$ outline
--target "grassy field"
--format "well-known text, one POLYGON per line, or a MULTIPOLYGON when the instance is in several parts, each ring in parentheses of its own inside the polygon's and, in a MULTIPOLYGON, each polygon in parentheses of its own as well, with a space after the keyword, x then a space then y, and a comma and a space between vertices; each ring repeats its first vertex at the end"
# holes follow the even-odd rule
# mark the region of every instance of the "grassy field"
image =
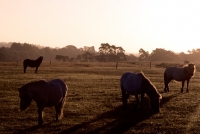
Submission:
POLYGON ((191 81, 189 87, 189 93, 186 93, 185 88, 183 93, 180 92, 181 83, 176 82, 172 82, 169 84, 170 92, 164 93, 163 75, 165 68, 160 66, 154 66, 160 63, 152 63, 151 70, 148 63, 119 63, 117 70, 114 63, 75 63, 51 62, 51 66, 49 62, 43 62, 36 75, 33 68, 27 68, 27 73, 23 74, 22 63, 8 63, 2 62, 0 65, 0 133, 65 133, 96 133, 143 133, 178 134, 183 133, 187 134, 194 133, 199 133, 200 129, 200 80, 198 66, 195 76, 191 81), (19 100, 17 88, 33 80, 42 79, 50 80, 56 78, 62 78, 69 87, 66 104, 64 110, 64 118, 56 123, 55 120, 55 112, 54 108, 46 108, 44 111, 44 125, 39 127, 37 125, 37 106, 33 101, 27 110, 20 114, 19 111, 19 100), (163 97, 160 105, 161 111, 157 114, 152 114, 148 104, 149 102, 147 95, 145 98, 142 112, 135 111, 133 108, 135 98, 131 96, 128 103, 128 107, 125 111, 122 107, 120 86, 119 85, 119 79, 124 72, 129 71, 140 72, 141 70, 151 80, 163 97))

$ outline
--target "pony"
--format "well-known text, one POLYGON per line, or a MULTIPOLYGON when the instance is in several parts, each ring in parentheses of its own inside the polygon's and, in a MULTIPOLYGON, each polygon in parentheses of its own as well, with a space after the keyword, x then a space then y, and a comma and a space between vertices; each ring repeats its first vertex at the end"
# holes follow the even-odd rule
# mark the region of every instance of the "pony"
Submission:
POLYGON ((168 91, 169 93, 169 89, 168 85, 171 80, 179 81, 182 82, 181 92, 183 92, 184 84, 186 80, 187 82, 187 92, 189 92, 188 86, 189 86, 190 79, 194 76, 196 69, 196 68, 195 64, 190 63, 182 67, 170 67, 166 68, 166 69, 164 73, 164 86, 165 84, 164 91, 166 92, 168 91))
POLYGON ((20 102, 20 111, 24 111, 31 103, 33 99, 36 103, 38 108, 38 125, 42 125, 43 124, 43 120, 42 113, 44 108, 46 107, 50 107, 54 106, 56 111, 56 121, 60 120, 62 118, 63 114, 63 109, 64 107, 68 89, 66 84, 60 79, 56 79, 49 81, 41 80, 33 81, 26 84, 19 88, 18 87, 20 102))
POLYGON ((141 72, 142 73, 125 72, 121 77, 120 82, 120 84, 122 96, 123 107, 126 108, 127 106, 127 99, 128 99, 130 95, 134 95, 136 99, 136 104, 137 108, 140 102, 140 110, 142 107, 142 105, 145 93, 149 98, 150 100, 150 105, 153 111, 154 112, 156 113, 160 111, 159 109, 160 107, 160 101, 162 98, 161 94, 158 92, 156 88, 145 75, 141 72), (141 96, 141 100, 139 101, 138 95, 140 94, 141 96))
POLYGON ((26 73, 26 69, 28 66, 33 68, 36 67, 35 73, 37 73, 38 68, 40 65, 43 59, 43 56, 40 56, 39 58, 35 60, 27 59, 26 59, 23 61, 24 73, 26 73))

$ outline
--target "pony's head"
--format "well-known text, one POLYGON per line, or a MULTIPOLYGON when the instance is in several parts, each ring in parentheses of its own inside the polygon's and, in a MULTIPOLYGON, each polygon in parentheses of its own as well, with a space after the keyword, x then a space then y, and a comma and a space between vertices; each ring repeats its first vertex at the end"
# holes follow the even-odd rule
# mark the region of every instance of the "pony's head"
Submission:
POLYGON ((43 56, 41 56, 37 59, 39 60, 43 60, 43 56))
POLYGON ((27 86, 25 86, 27 85, 23 86, 19 88, 18 88, 20 100, 20 110, 24 111, 31 103, 32 99, 31 94, 29 91, 28 89, 27 91, 27 86))
POLYGON ((160 110, 160 101, 162 98, 161 93, 160 95, 156 88, 147 77, 146 78, 142 72, 141 74, 143 75, 141 75, 143 79, 143 85, 146 90, 145 91, 148 96, 149 96, 150 100, 150 105, 152 109, 154 112, 155 113, 156 113, 160 111, 159 108, 160 110))
POLYGON ((158 113, 160 110, 160 101, 162 98, 163 97, 159 94, 156 95, 156 96, 150 99, 150 105, 154 113, 158 113))
POLYGON ((184 69, 185 73, 189 74, 187 75, 190 76, 194 76, 196 69, 196 68, 195 64, 189 63, 188 65, 184 66, 184 69))

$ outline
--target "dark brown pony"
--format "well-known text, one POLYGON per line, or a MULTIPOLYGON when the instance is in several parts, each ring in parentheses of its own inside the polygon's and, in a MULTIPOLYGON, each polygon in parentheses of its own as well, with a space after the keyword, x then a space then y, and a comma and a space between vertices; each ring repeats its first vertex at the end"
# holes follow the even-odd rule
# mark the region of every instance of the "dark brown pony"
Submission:
POLYGON ((184 84, 185 81, 187 81, 187 92, 189 92, 188 88, 190 79, 194 76, 196 69, 195 64, 189 63, 191 64, 188 64, 182 67, 170 67, 165 70, 164 75, 164 86, 165 84, 164 91, 166 92, 168 91, 169 93, 169 89, 168 85, 171 80, 179 81, 182 82, 181 92, 183 92, 184 84))
POLYGON ((137 73, 127 72, 123 74, 120 80, 120 83, 122 95, 123 107, 126 108, 127 104, 127 100, 129 97, 129 95, 134 95, 136 99, 136 105, 137 107, 140 103, 140 110, 142 107, 142 105, 144 97, 144 96, 146 93, 150 100, 150 105, 153 111, 154 112, 156 113, 160 111, 159 109, 160 107, 160 99, 162 99, 162 97, 157 90, 155 86, 151 83, 149 79, 145 77, 143 73, 137 73), (141 101, 139 101, 138 95, 140 94, 141 96, 141 101))
POLYGON ((28 66, 33 68, 36 67, 35 73, 37 73, 38 68, 40 65, 43 59, 43 56, 40 56, 38 59, 34 60, 29 59, 25 59, 23 62, 24 69, 24 73, 26 73, 26 69, 28 66))
POLYGON ((42 112, 45 107, 50 107, 54 106, 56 111, 56 120, 57 122, 61 118, 63 114, 63 110, 67 94, 67 89, 68 91, 66 84, 60 79, 55 79, 48 82, 44 80, 40 80, 31 82, 24 85, 18 89, 19 93, 20 101, 20 108, 22 111, 25 110, 31 103, 33 99, 36 103, 38 108, 38 125, 42 125, 43 123, 42 112))

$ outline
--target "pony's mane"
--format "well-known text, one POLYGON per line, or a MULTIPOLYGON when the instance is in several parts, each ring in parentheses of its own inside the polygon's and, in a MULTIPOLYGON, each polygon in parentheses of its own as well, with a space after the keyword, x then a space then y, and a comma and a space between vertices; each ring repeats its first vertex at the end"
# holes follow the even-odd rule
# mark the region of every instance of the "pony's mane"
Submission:
POLYGON ((182 67, 187 67, 193 65, 191 66, 195 66, 193 67, 196 68, 195 64, 191 63, 185 65, 182 67))
POLYGON ((157 89, 149 79, 145 76, 143 72, 140 73, 145 84, 146 83, 147 83, 155 89, 155 91, 154 89, 155 93, 159 95, 160 97, 160 94, 157 90, 157 89))
POLYGON ((40 56, 40 57, 35 60, 43 60, 43 56, 40 56))
POLYGON ((26 87, 34 84, 35 85, 39 85, 43 84, 47 82, 47 81, 42 79, 40 80, 35 80, 28 83, 19 88, 19 92, 26 89, 26 87))
MULTIPOLYGON (((196 72, 196 68, 195 64, 191 63, 184 65, 183 67, 186 72, 188 72, 188 69, 190 69, 189 66, 193 66, 194 70, 193 69, 193 74, 196 72)), ((193 75, 193 76, 194 76, 195 75, 193 75)))

